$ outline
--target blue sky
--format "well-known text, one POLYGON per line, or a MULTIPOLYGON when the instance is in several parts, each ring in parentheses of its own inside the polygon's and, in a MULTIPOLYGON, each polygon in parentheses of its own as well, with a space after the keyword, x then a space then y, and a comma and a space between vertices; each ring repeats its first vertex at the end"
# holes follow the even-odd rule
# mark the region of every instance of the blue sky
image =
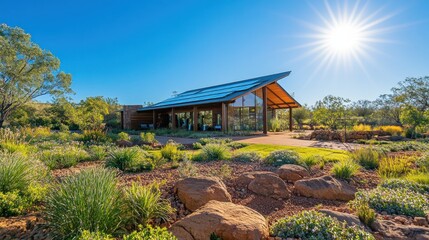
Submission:
MULTIPOLYGON (((312 104, 326 95, 331 94, 355 100, 362 99, 374 99, 382 93, 387 93, 397 82, 409 77, 429 76, 429 1, 422 0, 362 1, 358 6, 363 14, 362 19, 368 19, 371 14, 376 14, 369 20, 385 19, 372 28, 376 42, 367 43, 372 48, 361 58, 361 65, 352 60, 338 64, 328 64, 317 57, 323 57, 321 50, 308 55, 313 46, 299 47, 305 44, 310 44, 316 40, 305 36, 315 33, 309 25, 325 26, 319 15, 328 18, 329 14, 323 1, 257 1, 250 0, 224 1, 220 0, 212 1, 197 0, 192 1, 3 1, 0 22, 13 26, 19 26, 32 35, 32 39, 43 48, 49 50, 61 60, 63 70, 73 75, 72 89, 77 93, 72 98, 77 101, 88 96, 117 97, 122 104, 139 104, 146 101, 156 102, 170 97, 173 91, 181 92, 186 90, 290 70, 293 74, 279 82, 302 103, 312 104)), ((347 6, 343 2, 327 1, 337 16, 347 6)), ((349 0, 347 7, 351 9, 355 2, 349 0)))

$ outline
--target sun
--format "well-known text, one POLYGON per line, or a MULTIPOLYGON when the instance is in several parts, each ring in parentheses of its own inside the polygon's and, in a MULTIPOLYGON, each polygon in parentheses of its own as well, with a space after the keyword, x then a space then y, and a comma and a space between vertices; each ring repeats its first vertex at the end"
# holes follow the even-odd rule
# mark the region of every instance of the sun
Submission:
POLYGON ((300 36, 305 38, 300 45, 294 48, 303 48, 308 49, 298 58, 310 58, 309 64, 318 64, 317 69, 323 69, 327 71, 333 65, 338 69, 345 69, 345 67, 350 67, 358 66, 365 72, 364 62, 372 60, 371 57, 378 52, 376 44, 390 42, 383 38, 382 34, 388 31, 393 26, 387 26, 386 21, 395 15, 393 14, 382 14, 382 9, 372 9, 368 6, 369 2, 363 3, 360 1, 355 1, 353 5, 349 5, 347 1, 340 2, 343 4, 337 4, 335 9, 329 4, 333 2, 324 1, 324 8, 319 6, 315 7, 310 5, 313 9, 316 17, 313 23, 297 20, 305 26, 306 34, 300 36))

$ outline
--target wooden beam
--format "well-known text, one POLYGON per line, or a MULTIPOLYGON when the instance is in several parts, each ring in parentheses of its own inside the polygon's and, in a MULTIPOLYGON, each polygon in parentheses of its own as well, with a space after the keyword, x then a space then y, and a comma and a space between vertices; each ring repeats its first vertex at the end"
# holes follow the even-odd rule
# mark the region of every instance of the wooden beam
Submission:
POLYGON ((198 111, 196 106, 194 106, 193 109, 193 131, 198 131, 198 111))
POLYGON ((174 108, 172 108, 171 111, 171 117, 172 129, 176 129, 176 121, 174 108))
POLYGON ((292 133, 293 129, 293 122, 292 113, 292 109, 293 108, 289 107, 289 129, 292 133))
POLYGON ((262 90, 262 96, 263 104, 262 102, 263 114, 263 133, 266 134, 267 134, 268 130, 267 115, 267 87, 263 87, 262 90))
POLYGON ((272 119, 273 119, 277 118, 277 114, 276 109, 272 109, 271 112, 272 110, 272 119))
POLYGON ((223 132, 227 132, 227 113, 228 115, 227 107, 227 103, 222 103, 222 111, 221 116, 222 130, 223 132))

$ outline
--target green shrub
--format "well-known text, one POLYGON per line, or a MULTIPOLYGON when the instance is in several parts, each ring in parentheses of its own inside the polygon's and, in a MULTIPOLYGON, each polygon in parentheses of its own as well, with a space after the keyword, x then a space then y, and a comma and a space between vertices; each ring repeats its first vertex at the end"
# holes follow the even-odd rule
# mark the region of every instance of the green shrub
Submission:
POLYGON ((198 168, 193 164, 191 160, 189 160, 185 159, 185 160, 179 163, 178 169, 179 175, 181 178, 192 177, 198 176, 198 168))
POLYGON ((429 172, 429 153, 425 152, 427 153, 425 153, 421 156, 416 159, 416 164, 420 169, 424 171, 429 172))
POLYGON ((389 178, 397 178, 402 176, 410 172, 411 168, 411 162, 410 157, 404 156, 400 156, 396 157, 385 157, 381 159, 379 165, 378 172, 382 177, 389 178))
POLYGON ((66 168, 71 167, 76 165, 80 162, 89 160, 90 158, 89 154, 84 150, 77 146, 70 146, 56 147, 51 149, 40 152, 39 156, 40 160, 46 164, 50 169, 55 169, 66 168))
POLYGON ((222 164, 222 165, 219 169, 216 175, 216 177, 218 177, 222 179, 226 179, 231 177, 232 173, 232 169, 229 165, 225 164, 222 164))
POLYGON ((140 140, 144 143, 148 144, 152 144, 157 142, 155 138, 155 133, 147 132, 142 132, 140 135, 140 140))
POLYGON ((165 228, 157 227, 152 227, 151 225, 147 225, 146 228, 144 228, 138 231, 134 231, 128 235, 123 235, 123 240, 177 240, 177 238, 170 232, 165 228))
POLYGON ((3 193, 4 192, 0 192, 0 217, 4 217, 15 216, 23 213, 28 206, 30 205, 26 199, 19 194, 19 191, 15 190, 15 191, 3 193))
POLYGON ((234 150, 242 148, 247 146, 250 144, 238 142, 232 142, 225 144, 230 148, 234 150))
POLYGON ((346 226, 346 223, 341 223, 335 219, 322 213, 311 210, 309 211, 304 211, 296 215, 284 218, 275 223, 270 229, 271 235, 284 239, 289 238, 310 239, 333 239, 337 240, 348 239, 375 239, 372 235, 362 230, 355 226, 351 227, 346 226))
POLYGON ((230 149, 226 146, 222 144, 206 144, 208 145, 204 145, 202 149, 202 153, 203 159, 208 161, 219 160, 228 160, 230 157, 230 149))
POLYGON ((268 164, 275 166, 280 166, 286 164, 298 164, 299 159, 300 159, 299 155, 295 151, 287 150, 278 150, 272 152, 266 157, 265 162, 268 164))
POLYGON ((11 153, 20 153, 26 155, 29 151, 29 146, 23 143, 22 143, 4 142, 2 143, 0 143, 0 149, 6 152, 11 153))
POLYGON ((161 150, 161 154, 163 158, 167 159, 169 161, 176 161, 180 159, 182 154, 178 148, 178 147, 176 144, 172 143, 167 143, 161 150))
POLYGON ((244 162, 254 162, 259 163, 263 161, 263 159, 261 155, 258 152, 254 151, 249 151, 245 152, 240 152, 233 156, 233 161, 244 162))
POLYGON ((414 173, 410 173, 404 177, 408 181, 414 182, 427 185, 429 186, 429 172, 412 172, 414 173))
POLYGON ((270 129, 273 132, 280 132, 281 130, 281 125, 280 120, 276 118, 273 118, 269 121, 270 129))
POLYGON ((91 145, 89 148, 89 153, 91 157, 89 157, 93 160, 105 160, 105 159, 107 156, 108 155, 107 150, 105 146, 95 145, 91 145))
POLYGON ((375 215, 375 211, 368 206, 368 204, 363 204, 357 208, 357 214, 361 222, 365 225, 369 227, 370 227, 375 220, 376 219, 375 215))
POLYGON ((341 161, 340 161, 334 164, 331 170, 334 176, 341 179, 348 180, 359 170, 359 165, 354 162, 353 160, 349 159, 341 161))
POLYGON ((197 141, 203 145, 214 144, 227 144, 232 142, 232 139, 228 138, 201 138, 197 141))
POLYGON ((133 172, 145 170, 150 170, 154 168, 153 160, 153 156, 137 147, 133 147, 129 148, 119 148, 109 153, 109 155, 105 163, 106 167, 116 168, 123 171, 131 171, 133 172))
POLYGON ((202 149, 203 145, 199 142, 194 142, 193 145, 193 149, 195 150, 202 149))
POLYGON ((75 136, 80 140, 85 142, 98 143, 105 143, 110 141, 110 139, 106 134, 104 131, 98 130, 85 130, 81 136, 75 136))
POLYGON ((385 179, 380 185, 380 187, 390 189, 404 189, 415 192, 423 194, 429 194, 429 185, 416 183, 417 182, 412 182, 400 179, 385 179))
POLYGON ((396 189, 379 187, 378 188, 371 190, 360 191, 356 193, 355 199, 351 204, 355 206, 359 206, 363 203, 368 203, 369 207, 379 212, 385 211, 389 214, 405 215, 410 216, 425 216, 425 211, 429 211, 429 203, 428 199, 425 195, 406 189, 394 188, 396 189))
POLYGON ((163 221, 167 221, 173 211, 169 201, 162 198, 161 192, 159 188, 159 184, 154 183, 146 186, 141 186, 133 182, 131 186, 125 189, 125 194, 126 204, 130 214, 130 221, 133 226, 137 226, 141 224, 145 225, 149 223, 155 219, 159 219, 163 221))
POLYGON ((118 181, 116 178, 116 172, 110 170, 98 168, 84 169, 80 173, 65 178, 55 187, 48 193, 45 214, 47 223, 52 233, 56 238, 67 239, 78 237, 81 230, 87 230, 93 232, 99 231, 106 234, 111 234, 116 232, 121 226, 123 222, 122 212, 123 206, 122 193, 118 186, 118 181))
POLYGON ((124 132, 120 132, 119 134, 118 132, 118 139, 116 140, 121 141, 129 141, 131 139, 128 133, 124 132))
POLYGON ((91 232, 87 230, 83 230, 81 234, 77 239, 80 240, 116 240, 111 235, 103 233, 98 231, 94 232, 91 232))
POLYGON ((321 163, 322 162, 324 162, 324 160, 322 156, 318 155, 313 155, 305 157, 299 159, 299 164, 308 168, 309 169, 310 169, 314 166, 321 163))
POLYGON ((368 148, 361 148, 352 152, 351 157, 351 159, 358 163, 363 167, 366 169, 377 169, 379 165, 379 161, 380 155, 377 151, 370 147, 368 148))

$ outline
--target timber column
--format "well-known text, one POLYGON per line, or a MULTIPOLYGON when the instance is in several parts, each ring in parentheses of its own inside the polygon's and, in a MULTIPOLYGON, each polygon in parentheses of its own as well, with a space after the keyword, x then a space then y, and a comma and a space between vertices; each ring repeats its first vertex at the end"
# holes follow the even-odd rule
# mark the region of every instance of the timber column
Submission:
POLYGON ((292 133, 293 129, 293 122, 292 113, 292 109, 293 108, 289 107, 289 129, 292 133))
POLYGON ((222 125, 222 130, 223 132, 227 132, 228 131, 227 128, 228 124, 227 123, 227 113, 228 115, 227 107, 227 103, 222 103, 222 117, 221 121, 222 125))
POLYGON ((193 108, 193 131, 198 131, 198 113, 197 108, 195 105, 193 108))
POLYGON ((267 116, 267 89, 268 88, 264 87, 262 89, 262 96, 263 104, 262 102, 263 116, 263 133, 266 134, 267 134, 268 129, 267 116))
POLYGON ((176 121, 174 108, 172 108, 171 113, 171 119, 172 125, 172 129, 176 129, 176 121))

